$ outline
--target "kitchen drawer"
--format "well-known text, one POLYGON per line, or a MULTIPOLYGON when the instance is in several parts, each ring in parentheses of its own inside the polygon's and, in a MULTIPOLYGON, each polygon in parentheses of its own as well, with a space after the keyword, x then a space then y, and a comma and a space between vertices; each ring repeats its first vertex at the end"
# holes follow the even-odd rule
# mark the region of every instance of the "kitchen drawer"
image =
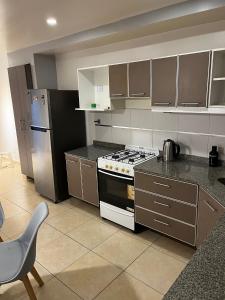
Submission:
POLYGON ((152 211, 174 218, 193 225, 196 223, 196 207, 195 207, 188 205, 175 201, 162 197, 152 194, 136 190, 135 193, 135 205, 139 206, 152 211))
POLYGON ((67 154, 66 152, 65 156, 66 160, 68 160, 78 162, 80 161, 80 158, 77 156, 71 154, 67 154))
POLYGON ((95 168, 97 167, 95 166, 97 166, 95 161, 87 160, 82 158, 81 160, 81 164, 95 168))
POLYGON ((170 236, 178 239, 192 245, 195 245, 195 227, 193 226, 187 225, 182 223, 160 215, 149 211, 137 206, 135 208, 135 217, 136 223, 138 223, 146 226, 157 231, 164 233, 170 236))
POLYGON ((180 200, 187 203, 196 204, 197 198, 197 189, 198 189, 197 185, 187 183, 180 181, 170 179, 138 172, 135 172, 135 188, 136 188, 152 192, 157 194, 176 199, 180 200))

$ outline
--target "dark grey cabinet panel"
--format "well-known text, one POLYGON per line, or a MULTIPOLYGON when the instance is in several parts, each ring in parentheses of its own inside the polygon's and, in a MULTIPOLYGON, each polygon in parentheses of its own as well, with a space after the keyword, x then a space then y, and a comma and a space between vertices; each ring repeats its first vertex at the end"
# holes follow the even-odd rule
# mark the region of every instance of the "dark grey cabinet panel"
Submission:
POLYGON ((207 106, 207 96, 208 78, 209 74, 208 73, 210 57, 210 52, 202 52, 200 53, 196 53, 184 55, 179 56, 179 65, 178 88, 178 106, 184 106, 203 107, 207 106))
POLYGON ((96 206, 99 206, 98 186, 97 175, 97 166, 96 162, 87 160, 77 157, 73 155, 66 154, 67 177, 68 185, 69 195, 76 197, 96 206))
POLYGON ((95 162, 87 161, 89 160, 83 160, 82 158, 81 163, 82 180, 83 196, 83 200, 92 204, 99 207, 98 187, 97 178, 97 167, 95 162))
POLYGON ((193 204, 196 204, 197 200, 197 196, 198 186, 193 184, 191 184, 184 182, 161 177, 142 173, 136 172, 135 173, 135 188, 148 191, 156 194, 171 198, 180 200, 181 201, 193 204))
POLYGON ((8 68, 8 71, 10 86, 12 101, 13 105, 15 122, 16 128, 18 145, 20 158, 21 168, 21 172, 25 175, 29 177, 33 178, 32 155, 32 147, 30 125, 31 113, 30 100, 28 90, 33 88, 31 70, 30 64, 8 68))
POLYGON ((153 194, 137 190, 135 192, 135 205, 155 212, 163 215, 168 216, 187 223, 190 224, 195 225, 196 221, 196 207, 184 204, 184 203, 153 194))
POLYGON ((136 222, 163 233, 193 245, 195 244, 195 227, 186 224, 166 217, 152 212, 147 210, 140 207, 136 207, 135 210, 136 222))
POLYGON ((200 189, 199 193, 198 212, 198 216, 197 237, 197 246, 200 246, 207 237, 220 217, 225 213, 225 208, 220 205, 217 201, 206 192, 204 190, 200 189))
POLYGON ((78 158, 72 158, 68 159, 67 157, 66 161, 67 173, 67 177, 68 185, 69 195, 82 199, 82 195, 81 178, 80 159, 78 158))
POLYGON ((177 69, 177 57, 170 57, 166 58, 156 59, 152 60, 152 105, 155 106, 175 106, 176 98, 176 91, 177 69))
POLYGON ((137 98, 144 97, 150 97, 150 61, 148 60, 146 61, 134 62, 129 64, 129 96, 132 97, 139 97, 137 98))
POLYGON ((113 98, 120 98, 127 97, 128 95, 128 87, 127 68, 127 64, 120 64, 118 65, 113 65, 109 66, 109 79, 110 93, 110 97, 113 98))

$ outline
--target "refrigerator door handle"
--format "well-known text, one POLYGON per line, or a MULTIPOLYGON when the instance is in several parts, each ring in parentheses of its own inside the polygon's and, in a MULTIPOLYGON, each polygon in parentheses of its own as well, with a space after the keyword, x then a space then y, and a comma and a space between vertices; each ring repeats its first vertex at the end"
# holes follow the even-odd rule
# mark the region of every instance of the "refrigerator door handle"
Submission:
POLYGON ((47 132, 49 129, 45 127, 39 127, 31 125, 30 128, 30 129, 34 131, 47 132))

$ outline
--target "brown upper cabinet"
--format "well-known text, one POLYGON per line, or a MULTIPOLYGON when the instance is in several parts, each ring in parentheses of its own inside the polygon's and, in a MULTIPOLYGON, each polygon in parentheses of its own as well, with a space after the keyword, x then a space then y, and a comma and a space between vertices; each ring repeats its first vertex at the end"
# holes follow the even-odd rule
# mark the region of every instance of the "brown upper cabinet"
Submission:
POLYGON ((135 97, 139 98, 146 97, 150 97, 150 60, 146 60, 148 61, 141 61, 137 62, 129 63, 129 97, 135 97))
POLYGON ((208 51, 206 52, 195 53, 183 55, 179 55, 179 65, 178 88, 178 106, 197 107, 207 107, 208 81, 209 74, 210 52, 208 51))
POLYGON ((157 59, 152 60, 152 106, 175 106, 176 102, 176 94, 177 88, 176 90, 177 72, 177 57, 169 57, 157 59))
POLYGON ((128 97, 128 65, 126 64, 120 64, 116 65, 113 65, 109 66, 109 78, 110 96, 112 98, 123 98, 128 97))
POLYGON ((212 230, 214 226, 222 215, 225 214, 225 208, 221 205, 212 197, 206 192, 200 188, 199 192, 198 213, 197 237, 197 247, 199 247, 207 237, 212 230))
POLYGON ((26 176, 33 178, 32 153, 32 144, 30 126, 31 114, 31 110, 29 94, 28 90, 33 88, 31 68, 30 63, 25 65, 10 67, 8 70, 9 81, 10 85, 11 95, 13 106, 17 138, 19 151, 21 171, 26 176))

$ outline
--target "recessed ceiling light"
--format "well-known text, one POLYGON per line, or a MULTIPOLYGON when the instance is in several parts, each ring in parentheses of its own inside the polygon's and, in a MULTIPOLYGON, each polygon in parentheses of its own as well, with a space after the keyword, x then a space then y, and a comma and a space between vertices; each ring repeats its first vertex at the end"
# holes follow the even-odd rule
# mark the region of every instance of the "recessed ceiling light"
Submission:
POLYGON ((49 26, 53 26, 57 25, 57 20, 56 19, 51 17, 52 18, 48 18, 46 21, 49 26))

